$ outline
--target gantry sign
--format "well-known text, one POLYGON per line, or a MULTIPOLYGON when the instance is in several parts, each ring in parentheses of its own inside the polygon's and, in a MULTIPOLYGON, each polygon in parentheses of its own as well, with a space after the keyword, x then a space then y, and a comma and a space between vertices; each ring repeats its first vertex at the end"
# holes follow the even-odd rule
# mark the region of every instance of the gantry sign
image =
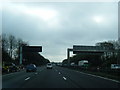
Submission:
POLYGON ((81 54, 79 53, 84 54, 103 54, 104 52, 108 52, 108 49, 98 46, 85 46, 77 45, 73 45, 73 49, 68 48, 67 51, 67 57, 68 59, 70 55, 70 51, 73 51, 73 54, 81 54))
POLYGON ((83 46, 77 45, 73 45, 73 54, 84 53, 90 53, 97 54, 101 54, 108 51, 108 49, 100 46, 83 46))
POLYGON ((22 49, 24 52, 42 52, 42 46, 23 46, 22 49))
POLYGON ((42 46, 23 46, 21 47, 20 48, 20 64, 22 64, 23 52, 42 52, 42 46))
POLYGON ((96 55, 101 55, 105 53, 103 52, 114 52, 114 51, 109 49, 109 48, 102 47, 100 46, 87 46, 77 45, 73 45, 73 49, 68 48, 67 51, 67 52, 68 65, 70 65, 70 59, 69 61, 70 55, 70 51, 73 51, 73 54, 79 54, 83 55, 87 54, 96 55))

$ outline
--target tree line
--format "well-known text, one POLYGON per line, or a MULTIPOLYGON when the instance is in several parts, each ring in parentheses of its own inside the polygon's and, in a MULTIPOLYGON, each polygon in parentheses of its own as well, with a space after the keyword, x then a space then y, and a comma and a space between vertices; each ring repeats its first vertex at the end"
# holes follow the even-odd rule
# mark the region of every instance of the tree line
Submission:
MULTIPOLYGON (((19 65, 20 51, 20 47, 23 46, 29 46, 28 42, 25 41, 20 38, 16 38, 15 36, 10 34, 11 35, 6 34, 2 34, 1 36, 0 34, 0 44, 1 42, 0 47, 2 50, 2 62, 5 63, 14 63, 19 65)), ((23 63, 24 65, 32 63, 39 65, 42 65, 48 62, 49 62, 49 60, 45 58, 37 52, 31 53, 33 52, 27 52, 29 53, 25 53, 24 56, 23 63)))

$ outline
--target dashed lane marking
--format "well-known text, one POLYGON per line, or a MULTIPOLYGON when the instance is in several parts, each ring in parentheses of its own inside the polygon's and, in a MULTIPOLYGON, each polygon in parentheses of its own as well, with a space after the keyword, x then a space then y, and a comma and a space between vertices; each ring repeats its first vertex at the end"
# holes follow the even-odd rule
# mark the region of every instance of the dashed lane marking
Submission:
POLYGON ((61 74, 60 71, 59 74, 61 74))
POLYGON ((25 79, 26 81, 30 79, 30 77, 28 77, 25 79))
POLYGON ((37 74, 39 73, 34 73, 37 74))
POLYGON ((84 74, 91 76, 100 78, 108 80, 115 82, 120 83, 119 81, 112 79, 111 79, 104 77, 95 75, 82 72, 76 71, 76 72, 84 74))
POLYGON ((64 77, 63 78, 64 80, 68 80, 64 77))
POLYGON ((53 70, 57 71, 59 70, 55 69, 53 70))

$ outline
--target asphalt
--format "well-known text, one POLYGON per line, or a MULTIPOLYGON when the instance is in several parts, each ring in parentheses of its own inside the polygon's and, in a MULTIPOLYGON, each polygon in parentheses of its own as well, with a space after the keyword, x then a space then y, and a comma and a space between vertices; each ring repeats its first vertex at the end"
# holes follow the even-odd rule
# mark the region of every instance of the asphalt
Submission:
POLYGON ((88 88, 119 88, 120 84, 120 82, 119 82, 112 80, 107 79, 95 76, 80 72, 76 71, 61 67, 55 66, 53 66, 53 69, 47 69, 46 66, 41 66, 43 67, 38 67, 37 72, 25 72, 25 70, 18 72, 13 73, 5 75, 2 76, 2 86, 3 90, 5 88, 79 88, 83 89, 88 88))

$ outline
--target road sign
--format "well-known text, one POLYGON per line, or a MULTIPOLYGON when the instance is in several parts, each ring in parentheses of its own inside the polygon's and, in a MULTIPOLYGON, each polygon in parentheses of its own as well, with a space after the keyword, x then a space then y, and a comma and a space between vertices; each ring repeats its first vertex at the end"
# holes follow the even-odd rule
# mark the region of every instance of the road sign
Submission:
POLYGON ((23 52, 42 52, 42 46, 23 46, 22 48, 23 52))
POLYGON ((94 55, 94 54, 96 55, 100 55, 104 53, 103 51, 99 52, 95 52, 97 51, 93 52, 95 51, 73 51, 73 54, 77 54, 86 55, 94 55))
POLYGON ((97 54, 106 52, 104 51, 106 50, 102 47, 98 46, 83 46, 77 45, 73 45, 73 54, 84 53, 96 53, 97 54))

